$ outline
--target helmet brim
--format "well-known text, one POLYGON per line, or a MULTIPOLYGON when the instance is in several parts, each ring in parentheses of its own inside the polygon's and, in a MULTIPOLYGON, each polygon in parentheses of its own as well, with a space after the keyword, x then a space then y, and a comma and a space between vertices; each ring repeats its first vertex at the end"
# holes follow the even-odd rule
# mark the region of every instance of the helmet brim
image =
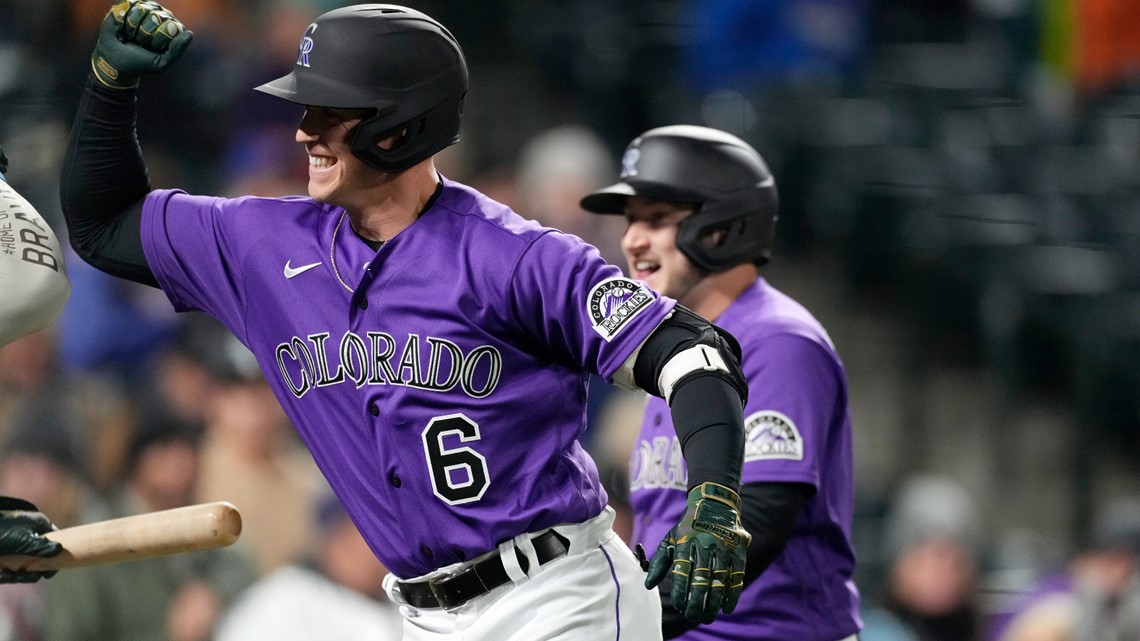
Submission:
POLYGON ((375 94, 367 88, 352 87, 316 76, 310 75, 304 79, 303 83, 299 81, 296 71, 254 88, 257 91, 301 105, 344 109, 367 108, 382 108, 377 104, 375 94))
POLYGON ((605 214, 623 214, 627 198, 638 193, 633 187, 627 183, 621 182, 607 187, 583 197, 580 202, 581 208, 592 213, 605 214))
POLYGON ((631 196, 641 196, 679 203, 691 204, 698 206, 707 200, 700 195, 654 183, 642 183, 620 182, 597 191, 582 198, 580 202, 580 207, 589 212, 601 214, 624 214, 626 200, 631 196))

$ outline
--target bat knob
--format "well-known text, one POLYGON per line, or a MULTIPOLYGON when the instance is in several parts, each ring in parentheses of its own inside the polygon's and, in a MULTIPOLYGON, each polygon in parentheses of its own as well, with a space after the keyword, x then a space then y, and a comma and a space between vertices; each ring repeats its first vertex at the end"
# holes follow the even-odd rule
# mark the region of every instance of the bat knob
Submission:
POLYGON ((214 536, 222 546, 230 545, 238 540, 242 531, 242 520, 240 512, 233 504, 225 501, 213 503, 208 515, 215 525, 214 536))

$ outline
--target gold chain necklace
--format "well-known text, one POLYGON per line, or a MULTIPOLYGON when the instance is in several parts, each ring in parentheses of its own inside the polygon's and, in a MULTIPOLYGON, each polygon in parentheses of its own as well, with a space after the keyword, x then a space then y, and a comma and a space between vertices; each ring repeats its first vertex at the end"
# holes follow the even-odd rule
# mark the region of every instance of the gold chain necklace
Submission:
POLYGON ((347 212, 343 212, 334 231, 330 248, 330 259, 334 274, 338 280, 347 291, 354 294, 354 290, 342 278, 337 267, 335 256, 335 247, 337 236, 347 214, 347 212))

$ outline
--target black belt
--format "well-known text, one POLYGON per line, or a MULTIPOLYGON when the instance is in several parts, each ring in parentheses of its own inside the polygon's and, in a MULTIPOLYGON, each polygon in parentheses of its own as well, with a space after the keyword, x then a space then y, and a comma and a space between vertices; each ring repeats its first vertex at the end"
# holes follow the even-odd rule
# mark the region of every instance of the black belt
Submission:
MULTIPOLYGON (((408 605, 421 609, 450 609, 458 607, 470 600, 510 581, 500 555, 496 554, 464 569, 457 574, 443 576, 432 580, 413 582, 397 582, 401 596, 408 605)), ((539 564, 543 565, 568 553, 569 541, 553 530, 549 530, 531 539, 539 564)), ((525 555, 516 548, 515 552, 523 573, 529 569, 529 562, 525 555)))

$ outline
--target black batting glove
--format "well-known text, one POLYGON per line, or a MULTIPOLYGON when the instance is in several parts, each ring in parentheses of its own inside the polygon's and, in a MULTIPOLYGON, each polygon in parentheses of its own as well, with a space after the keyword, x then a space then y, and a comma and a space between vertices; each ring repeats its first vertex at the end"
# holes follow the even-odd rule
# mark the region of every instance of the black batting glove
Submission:
POLYGON ((193 38, 193 33, 185 28, 171 13, 159 4, 150 0, 121 0, 112 6, 102 23, 96 45, 91 57, 92 69, 95 76, 105 86, 118 89, 132 88, 138 85, 139 79, 143 74, 157 74, 163 72, 181 56, 193 38))
POLYGON ((6 174, 8 170, 8 160, 6 156, 3 151, 2 147, 0 147, 0 179, 4 179, 4 174, 6 174))
POLYGON ((673 583, 671 595, 673 606, 691 621, 710 624, 721 610, 729 614, 735 609, 742 590, 747 549, 752 537, 740 524, 740 497, 728 487, 706 481, 688 492, 686 510, 680 522, 663 539, 649 564, 645 586, 651 589, 657 586, 671 570, 673 583))
MULTIPOLYGON (((48 558, 58 555, 62 550, 62 545, 46 538, 42 535, 57 529, 33 504, 27 501, 10 497, 0 497, 0 556, 13 555, 24 555, 48 558)), ((53 577, 57 571, 28 571, 0 569, 0 583, 29 583, 53 577)))

